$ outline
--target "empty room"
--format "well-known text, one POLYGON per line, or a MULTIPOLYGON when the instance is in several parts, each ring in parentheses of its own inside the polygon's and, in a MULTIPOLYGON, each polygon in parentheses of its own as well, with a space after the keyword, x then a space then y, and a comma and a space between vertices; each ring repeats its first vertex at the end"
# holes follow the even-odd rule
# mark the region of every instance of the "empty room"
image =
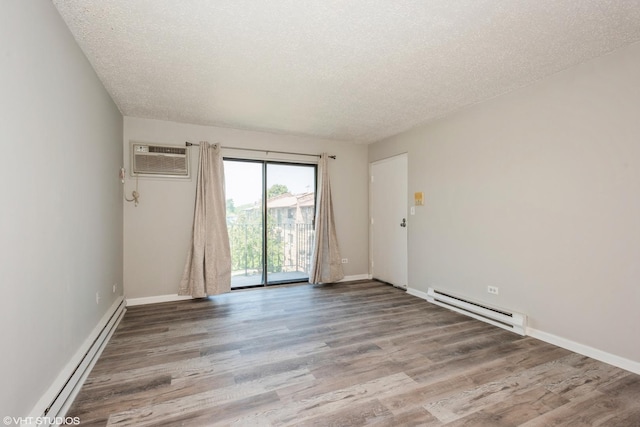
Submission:
POLYGON ((640 1, 559 0, 405 1, 5 0, 0 5, 0 136, 2 143, 0 245, 1 322, 0 411, 4 425, 187 426, 640 426, 640 52, 640 1))

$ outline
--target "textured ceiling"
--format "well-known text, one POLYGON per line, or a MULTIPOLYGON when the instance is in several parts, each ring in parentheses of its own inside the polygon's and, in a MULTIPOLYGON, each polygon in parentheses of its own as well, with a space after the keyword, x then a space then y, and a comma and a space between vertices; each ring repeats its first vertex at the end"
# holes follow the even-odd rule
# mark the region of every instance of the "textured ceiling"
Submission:
POLYGON ((470 104, 504 93, 640 39, 640 0, 278 0, 52 0, 122 113, 128 116, 324 137, 368 143, 390 136, 470 104))

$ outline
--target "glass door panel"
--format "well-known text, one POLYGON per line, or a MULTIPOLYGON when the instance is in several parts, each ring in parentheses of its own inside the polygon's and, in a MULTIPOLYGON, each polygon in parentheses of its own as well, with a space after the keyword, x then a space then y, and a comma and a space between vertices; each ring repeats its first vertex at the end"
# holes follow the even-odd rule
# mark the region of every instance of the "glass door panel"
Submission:
POLYGON ((308 280, 313 244, 315 208, 315 187, 316 167, 312 165, 304 165, 273 163, 266 163, 267 198, 266 206, 267 216, 266 225, 267 252, 266 261, 267 283, 281 283, 308 280))
POLYGON ((264 237, 262 198, 263 190, 263 162, 224 160, 227 223, 231 253, 232 267, 231 288, 252 286, 264 284, 264 260, 263 255, 264 237))

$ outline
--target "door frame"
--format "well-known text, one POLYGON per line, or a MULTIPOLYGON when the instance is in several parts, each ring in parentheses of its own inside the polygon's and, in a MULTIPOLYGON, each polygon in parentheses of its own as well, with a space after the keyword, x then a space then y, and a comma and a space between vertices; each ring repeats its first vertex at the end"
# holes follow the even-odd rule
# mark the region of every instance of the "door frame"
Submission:
MULTIPOLYGON (((408 222, 409 206, 408 177, 408 162, 409 158, 407 152, 403 152, 377 160, 369 162, 369 247, 369 277, 373 279, 375 275, 374 255, 373 220, 375 216, 373 210, 373 190, 372 186, 373 180, 373 169, 375 164, 387 162, 402 157, 406 159, 406 166, 403 174, 407 190, 404 195, 404 203, 406 210, 405 214, 408 222)), ((395 284, 391 284, 400 289, 408 289, 408 229, 407 231, 407 238, 405 252, 405 262, 403 263, 405 282, 404 286, 395 284)))
POLYGON ((268 282, 268 252, 267 223, 268 219, 267 200, 267 195, 268 189, 267 185, 268 169, 268 164, 279 165, 304 166, 313 168, 314 180, 314 195, 315 193, 313 223, 315 226, 315 208, 317 204, 318 168, 318 164, 309 162, 301 162, 282 160, 272 160, 231 156, 223 156, 223 161, 232 161, 261 164, 262 171, 261 173, 262 181, 261 185, 262 199, 261 213, 262 227, 262 276, 260 284, 232 287, 232 290, 239 290, 253 288, 282 285, 294 283, 304 283, 305 279, 293 279, 274 281, 268 282))

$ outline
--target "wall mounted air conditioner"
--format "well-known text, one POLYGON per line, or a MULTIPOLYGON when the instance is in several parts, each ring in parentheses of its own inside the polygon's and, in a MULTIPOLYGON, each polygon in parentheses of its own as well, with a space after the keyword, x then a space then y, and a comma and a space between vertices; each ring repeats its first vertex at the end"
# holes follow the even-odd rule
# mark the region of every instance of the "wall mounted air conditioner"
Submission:
POLYGON ((170 177, 177 178, 189 178, 189 155, 188 148, 184 146, 157 145, 145 143, 131 142, 131 176, 138 176, 170 177))

